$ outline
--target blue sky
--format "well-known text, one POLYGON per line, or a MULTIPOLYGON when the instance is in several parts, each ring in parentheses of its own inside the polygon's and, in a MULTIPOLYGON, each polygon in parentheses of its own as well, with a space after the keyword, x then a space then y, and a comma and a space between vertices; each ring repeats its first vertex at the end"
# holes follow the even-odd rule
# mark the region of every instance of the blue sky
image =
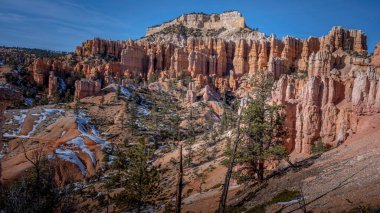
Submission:
POLYGON ((0 45, 39 48, 68 51, 73 51, 75 47, 85 40, 99 37, 118 40, 135 39, 144 35, 146 28, 172 19, 184 13, 196 12, 219 13, 228 10, 238 10, 244 15, 247 25, 253 28, 257 28, 268 35, 273 33, 281 38, 286 35, 305 38, 311 35, 316 36, 326 35, 332 26, 343 26, 343 27, 363 30, 368 35, 369 52, 373 52, 373 48, 380 39, 380 0, 320 0, 316 1, 306 0, 60 0, 0 0, 0 45))

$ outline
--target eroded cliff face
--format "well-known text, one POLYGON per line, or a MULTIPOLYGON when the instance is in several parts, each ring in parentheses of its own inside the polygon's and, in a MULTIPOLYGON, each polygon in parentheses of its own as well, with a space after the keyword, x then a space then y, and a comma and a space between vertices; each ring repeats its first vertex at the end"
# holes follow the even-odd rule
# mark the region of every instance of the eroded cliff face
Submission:
POLYGON ((305 153, 309 154, 314 143, 319 140, 333 147, 343 143, 351 134, 355 133, 361 115, 369 115, 380 112, 380 90, 379 75, 375 72, 375 68, 371 66, 357 66, 349 63, 346 67, 352 67, 347 72, 344 68, 340 70, 334 69, 328 73, 322 72, 305 79, 301 80, 288 75, 282 75, 273 93, 273 100, 276 104, 284 104, 287 117, 286 125, 289 130, 288 133, 287 148, 298 153, 305 153))
POLYGON ((80 99, 90 96, 96 95, 99 94, 99 93, 101 89, 101 83, 98 81, 96 81, 83 79, 81 80, 77 80, 75 83, 75 98, 80 99))
POLYGON ((124 49, 126 41, 119 41, 107 40, 99 38, 95 38, 92 40, 87 40, 86 42, 82 43, 82 45, 77 47, 75 52, 78 56, 79 55, 87 57, 87 56, 100 55, 107 56, 105 55, 112 56, 118 58, 120 58, 121 51, 124 49))
MULTIPOLYGON (((228 12, 218 15, 190 14, 181 16, 170 22, 154 27, 148 28, 146 37, 136 41, 113 41, 96 38, 85 42, 76 49, 77 62, 73 68, 64 62, 36 60, 31 69, 35 80, 39 85, 45 82, 49 71, 60 70, 77 73, 82 72, 87 80, 76 81, 76 97, 81 98, 97 94, 101 88, 112 83, 121 83, 125 79, 133 81, 137 78, 147 80, 156 79, 177 78, 183 76, 192 76, 192 81, 187 92, 186 102, 193 103, 197 101, 197 94, 207 86, 207 91, 217 92, 232 91, 239 96, 247 85, 241 77, 253 75, 260 70, 272 73, 277 81, 273 96, 273 102, 284 105, 287 116, 288 137, 286 144, 287 150, 302 153, 310 153, 312 145, 319 140, 332 146, 340 144, 355 131, 360 115, 379 112, 380 98, 379 70, 380 66, 380 48, 379 43, 371 59, 367 54, 366 36, 361 30, 348 30, 335 26, 326 36, 301 39, 287 36, 280 40, 274 35, 267 37, 258 31, 247 28, 241 14, 237 12, 228 12)), ((50 77, 49 92, 56 90, 55 79, 50 77)), ((202 94, 204 101, 211 100, 208 92, 202 94)))
POLYGON ((239 12, 235 11, 229 11, 231 12, 226 12, 219 14, 212 14, 210 15, 202 13, 185 14, 173 20, 157 26, 149 27, 146 33, 148 36, 162 31, 166 28, 177 25, 181 25, 188 28, 192 28, 204 30, 213 30, 217 31, 223 28, 224 29, 230 31, 237 31, 241 29, 245 28, 245 21, 243 16, 239 12))

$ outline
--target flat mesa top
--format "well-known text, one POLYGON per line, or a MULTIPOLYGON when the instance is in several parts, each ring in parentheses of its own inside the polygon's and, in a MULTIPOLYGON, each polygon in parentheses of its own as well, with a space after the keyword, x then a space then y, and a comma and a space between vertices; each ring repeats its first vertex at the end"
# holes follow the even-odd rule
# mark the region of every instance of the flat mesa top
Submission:
POLYGON ((245 27, 245 20, 241 13, 237 11, 229 11, 219 14, 213 14, 197 13, 185 14, 178 17, 168 22, 163 23, 163 24, 150 27, 147 28, 146 36, 153 35, 151 34, 157 33, 168 27, 176 25, 182 25, 188 28, 192 28, 206 30, 218 30, 222 28, 231 31, 235 30, 239 30, 245 27))

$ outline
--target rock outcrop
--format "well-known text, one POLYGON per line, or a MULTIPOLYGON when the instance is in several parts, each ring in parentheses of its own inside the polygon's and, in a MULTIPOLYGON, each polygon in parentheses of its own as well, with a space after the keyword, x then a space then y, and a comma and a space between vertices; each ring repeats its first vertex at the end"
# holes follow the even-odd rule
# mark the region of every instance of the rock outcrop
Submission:
POLYGON ((55 94, 56 95, 58 88, 58 79, 59 78, 55 77, 54 72, 50 72, 49 78, 48 89, 48 97, 49 99, 54 98, 55 94))
MULTIPOLYGON (((228 90, 240 95, 239 87, 245 88, 248 84, 243 80, 260 70, 272 73, 277 81, 276 89, 273 93, 273 101, 282 104, 287 115, 286 125, 288 129, 287 149, 303 153, 309 153, 313 144, 319 140, 326 144, 334 146, 342 142, 350 133, 355 131, 355 121, 357 116, 379 112, 380 94, 379 90, 380 56, 380 48, 379 43, 371 60, 367 54, 366 36, 361 30, 348 30, 335 26, 326 36, 302 39, 286 36, 281 40, 272 35, 268 37, 258 31, 247 28, 241 14, 233 11, 220 14, 190 14, 184 15, 162 25, 148 28, 146 37, 135 41, 113 41, 96 38, 85 42, 76 50, 74 65, 64 60, 36 60, 31 68, 35 82, 40 85, 45 84, 50 71, 59 72, 82 73, 87 80, 76 81, 75 97, 80 98, 96 94, 100 91, 100 81, 105 85, 126 81, 167 79, 191 76, 191 81, 186 96, 186 102, 193 103, 197 101, 197 92, 208 91, 198 95, 206 102, 213 100, 210 91, 220 92, 228 90)), ((49 95, 51 96, 57 89, 55 76, 49 76, 49 95)))
POLYGON ((37 85, 44 85, 45 83, 46 77, 48 73, 48 67, 42 59, 36 59, 38 60, 34 61, 32 70, 33 74, 33 78, 37 85))
POLYGON ((77 80, 75 83, 75 98, 80 99, 90 96, 98 95, 101 89, 101 83, 98 81, 96 81, 83 79, 81 80, 77 80))
POLYGON ((85 57, 96 55, 107 56, 112 56, 118 58, 120 58, 122 49, 124 48, 127 41, 119 41, 107 40, 99 38, 95 38, 92 40, 88 40, 82 44, 83 45, 77 47, 75 53, 78 55, 85 57))
POLYGON ((372 61, 372 65, 376 67, 378 75, 379 73, 380 75, 380 43, 378 43, 375 48, 373 55, 372 61))
POLYGON ((186 14, 179 17, 171 21, 165 23, 161 25, 150 27, 147 30, 146 35, 148 36, 163 31, 163 30, 172 26, 176 26, 180 25, 188 28, 201 29, 207 31, 207 30, 212 31, 224 30, 233 31, 237 31, 241 29, 245 28, 245 21, 243 16, 239 12, 235 11, 226 12, 219 14, 212 14, 210 15, 202 13, 198 13, 186 14))

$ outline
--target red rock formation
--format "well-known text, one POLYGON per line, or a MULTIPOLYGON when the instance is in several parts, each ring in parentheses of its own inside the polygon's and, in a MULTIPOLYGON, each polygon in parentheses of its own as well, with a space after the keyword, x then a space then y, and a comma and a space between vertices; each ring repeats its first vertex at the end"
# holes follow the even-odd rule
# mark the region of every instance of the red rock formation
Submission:
POLYGON ((321 49, 330 50, 328 51, 333 52, 340 49, 342 50, 349 51, 355 51, 359 53, 366 53, 367 51, 366 39, 367 39, 365 34, 359 30, 348 30, 344 29, 341 27, 333 27, 333 28, 329 33, 328 35, 321 38, 321 49))
POLYGON ((95 95, 99 94, 99 93, 101 89, 101 84, 99 81, 95 81, 82 79, 83 80, 77 80, 75 83, 75 98, 81 99, 86 97, 95 95))
POLYGON ((137 76, 146 77, 147 73, 148 59, 144 49, 140 46, 136 44, 131 44, 133 45, 129 45, 124 49, 122 50, 121 57, 121 64, 125 66, 126 70, 127 70, 133 73, 133 76, 137 76))
POLYGON ((284 47, 284 43, 276 38, 276 36, 272 34, 269 39, 270 39, 270 57, 281 57, 281 55, 283 51, 284 47))
POLYGON ((297 66, 296 65, 295 62, 301 57, 302 47, 302 41, 299 39, 292 37, 287 36, 287 37, 284 38, 284 48, 282 52, 281 57, 286 60, 286 65, 288 68, 297 66))
POLYGON ((172 57, 171 69, 174 70, 179 73, 187 70, 188 68, 189 63, 188 59, 188 55, 185 51, 184 49, 180 48, 176 48, 172 57))
POLYGON ((49 78, 48 89, 48 98, 50 99, 54 98, 54 97, 56 94, 58 87, 58 78, 54 76, 54 72, 50 72, 49 78))
POLYGON ((298 62, 298 70, 300 70, 304 71, 308 70, 308 64, 311 53, 315 53, 319 51, 320 45, 319 39, 315 37, 310 37, 306 40, 303 40, 302 43, 302 49, 301 58, 298 62))
POLYGON ((115 41, 102 39, 98 38, 94 38, 93 40, 88 40, 81 45, 83 46, 78 46, 76 49, 76 54, 85 57, 96 55, 106 55, 113 56, 119 58, 120 58, 122 49, 123 49, 127 42, 128 41, 115 41))
POLYGON ((248 72, 248 62, 247 57, 248 53, 248 49, 247 45, 246 40, 242 39, 237 42, 234 57, 233 62, 234 70, 236 75, 240 76, 248 72))
POLYGON ((266 41, 262 40, 260 42, 260 48, 258 62, 258 69, 261 70, 265 70, 267 69, 268 57, 268 43, 266 41))
POLYGON ((278 80, 281 75, 284 74, 289 74, 288 71, 288 70, 286 67, 285 60, 281 58, 275 57, 271 57, 268 64, 268 72, 274 73, 273 74, 275 79, 278 80))
POLYGON ((323 51, 318 51, 317 53, 313 53, 310 55, 308 67, 308 76, 320 76, 328 74, 333 67, 334 60, 332 55, 331 52, 325 50, 323 51))
POLYGON ((33 78, 37 85, 44 85, 46 77, 48 73, 48 67, 42 59, 36 59, 38 60, 34 61, 32 69, 33 74, 33 78))
POLYGON ((379 73, 380 75, 380 44, 379 42, 375 48, 372 59, 372 65, 376 67, 377 69, 377 73, 379 73))

